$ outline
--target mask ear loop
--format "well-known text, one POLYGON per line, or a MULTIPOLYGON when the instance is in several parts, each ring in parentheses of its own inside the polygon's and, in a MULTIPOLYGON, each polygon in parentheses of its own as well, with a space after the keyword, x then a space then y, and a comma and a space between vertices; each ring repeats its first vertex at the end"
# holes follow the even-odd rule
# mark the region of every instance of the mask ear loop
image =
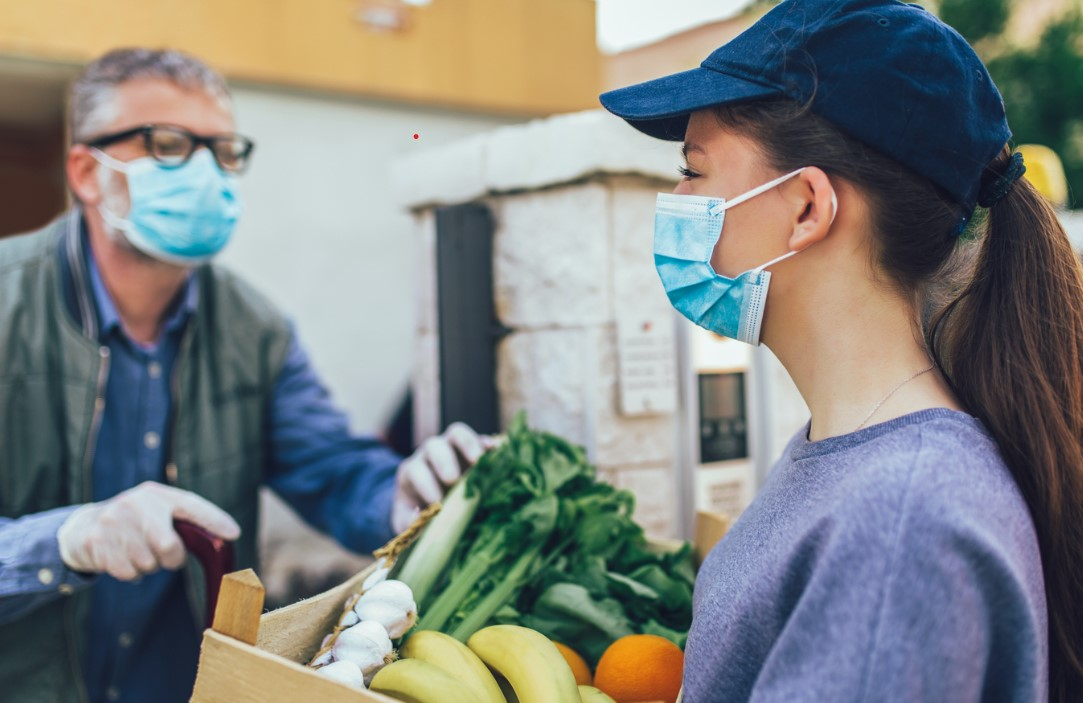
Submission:
MULTIPOLYGON (((127 164, 95 147, 91 147, 90 152, 92 156, 99 164, 116 172, 127 174, 127 164)), ((97 206, 100 214, 107 225, 119 232, 127 232, 129 225, 129 221, 114 212, 103 202, 97 206)))
POLYGON ((725 202, 722 210, 726 210, 761 194, 773 188, 791 178, 799 174, 805 170, 805 166, 794 171, 755 188, 743 194, 725 202))
POLYGON ((102 165, 115 171, 122 173, 127 173, 128 167, 127 163, 119 160, 114 157, 95 147, 90 147, 91 156, 102 165))

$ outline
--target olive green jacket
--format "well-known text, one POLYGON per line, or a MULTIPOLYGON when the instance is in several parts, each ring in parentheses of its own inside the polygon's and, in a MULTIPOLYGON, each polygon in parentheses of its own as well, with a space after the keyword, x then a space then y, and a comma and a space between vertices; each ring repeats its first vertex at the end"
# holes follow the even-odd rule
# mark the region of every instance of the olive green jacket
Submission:
MULTIPOLYGON (((76 208, 42 230, 0 241, 0 517, 17 517, 92 500, 91 469, 109 370, 107 350, 98 343, 97 315, 86 268, 81 213, 76 208)), ((268 301, 228 272, 210 265, 199 268, 199 304, 184 333, 173 376, 173 408, 166 473, 168 483, 201 494, 230 513, 243 529, 235 548, 238 568, 255 567, 259 488, 265 463, 264 424, 269 403, 290 342, 289 322, 268 301)), ((57 598, 12 622, 0 624, 0 699, 25 703, 73 703, 86 700, 80 669, 89 604, 89 589, 68 588, 59 589, 57 598)), ((201 576, 195 564, 186 567, 189 595, 199 623, 203 609, 201 576)))

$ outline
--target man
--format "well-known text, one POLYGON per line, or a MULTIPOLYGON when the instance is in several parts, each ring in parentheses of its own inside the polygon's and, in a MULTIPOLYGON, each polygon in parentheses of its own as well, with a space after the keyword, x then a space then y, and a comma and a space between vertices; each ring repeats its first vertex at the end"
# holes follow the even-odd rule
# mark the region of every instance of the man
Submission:
POLYGON ((255 566, 259 485, 269 485, 309 521, 355 551, 369 551, 409 524, 421 506, 435 500, 483 450, 483 439, 458 424, 405 461, 373 439, 349 435, 345 417, 332 406, 287 320, 273 305, 229 273, 207 263, 227 243, 240 212, 235 182, 251 156, 253 142, 235 133, 230 97, 223 79, 196 59, 172 51, 118 50, 93 62, 71 88, 71 145, 65 169, 77 206, 41 231, 0 242, 0 689, 11 701, 188 701, 194 679, 203 606, 197 585, 171 521, 183 517, 234 543, 239 567, 255 566))

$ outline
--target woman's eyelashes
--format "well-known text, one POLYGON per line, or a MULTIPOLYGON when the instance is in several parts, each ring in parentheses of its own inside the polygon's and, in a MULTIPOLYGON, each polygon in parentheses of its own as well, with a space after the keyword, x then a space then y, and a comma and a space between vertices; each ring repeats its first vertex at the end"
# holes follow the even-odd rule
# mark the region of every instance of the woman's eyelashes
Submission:
POLYGON ((699 177, 699 174, 693 171, 685 166, 678 166, 678 171, 684 179, 689 180, 699 177))

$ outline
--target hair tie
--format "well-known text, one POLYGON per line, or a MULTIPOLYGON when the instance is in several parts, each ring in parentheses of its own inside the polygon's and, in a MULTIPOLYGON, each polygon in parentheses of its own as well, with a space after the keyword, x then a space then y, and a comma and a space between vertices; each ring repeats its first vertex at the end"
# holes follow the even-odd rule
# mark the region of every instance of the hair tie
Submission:
POLYGON ((1004 172, 996 178, 982 185, 979 194, 978 205, 984 208, 990 208, 1002 199, 1012 188, 1015 183, 1026 171, 1022 154, 1018 152, 1013 152, 1008 165, 1004 172))

